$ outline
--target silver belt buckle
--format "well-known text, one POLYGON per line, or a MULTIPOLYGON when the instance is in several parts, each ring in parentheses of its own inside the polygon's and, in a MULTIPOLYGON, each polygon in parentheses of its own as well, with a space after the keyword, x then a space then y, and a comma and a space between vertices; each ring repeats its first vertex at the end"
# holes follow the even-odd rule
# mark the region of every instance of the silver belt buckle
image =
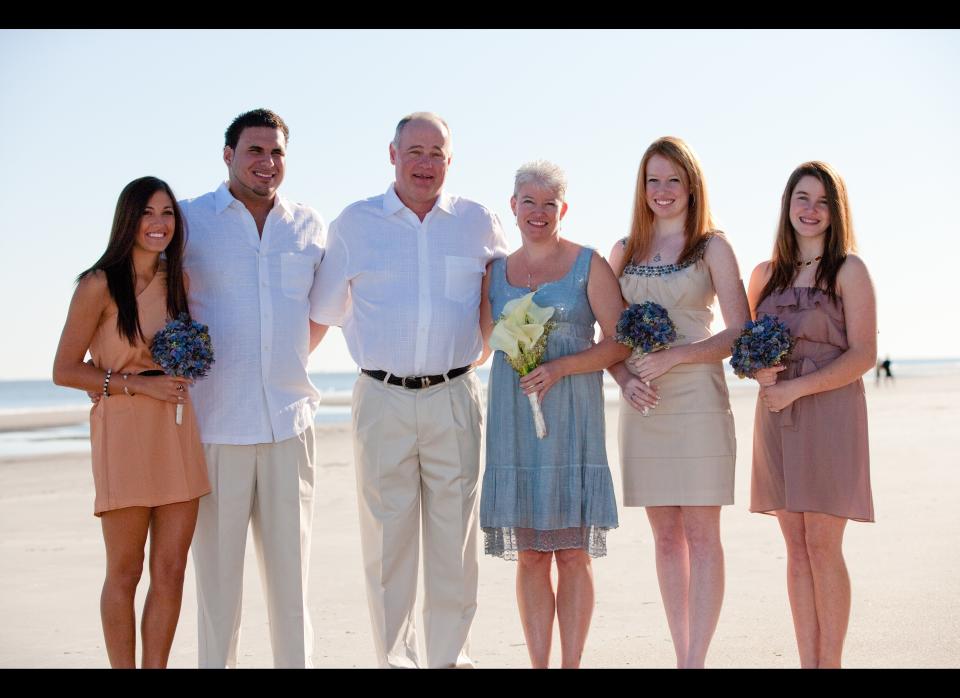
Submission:
POLYGON ((421 382, 421 387, 423 388, 427 388, 431 386, 430 377, 428 376, 424 376, 420 378, 421 382))

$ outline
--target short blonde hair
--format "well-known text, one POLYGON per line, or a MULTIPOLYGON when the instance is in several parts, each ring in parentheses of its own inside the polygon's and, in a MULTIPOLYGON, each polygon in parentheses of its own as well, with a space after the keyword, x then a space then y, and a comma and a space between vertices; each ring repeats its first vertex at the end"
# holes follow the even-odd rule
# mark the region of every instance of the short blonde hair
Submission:
POLYGON ((517 171, 515 176, 514 197, 518 193, 521 186, 530 183, 535 183, 554 192, 558 199, 564 202, 567 186, 567 177, 562 168, 551 162, 544 160, 538 160, 524 163, 517 171))

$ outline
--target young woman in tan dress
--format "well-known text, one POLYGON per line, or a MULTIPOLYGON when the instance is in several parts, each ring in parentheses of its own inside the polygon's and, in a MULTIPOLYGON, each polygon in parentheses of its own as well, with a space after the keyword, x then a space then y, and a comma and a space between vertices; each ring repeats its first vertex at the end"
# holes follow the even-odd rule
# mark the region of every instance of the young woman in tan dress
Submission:
POLYGON ((664 307, 677 327, 678 337, 671 347, 615 365, 610 370, 622 390, 619 433, 624 506, 645 506, 654 536, 658 579, 679 668, 702 668, 719 616, 724 590, 724 560, 720 537, 720 507, 733 503, 735 448, 734 424, 721 363, 748 317, 747 302, 735 255, 725 236, 714 229, 701 168, 690 147, 680 139, 667 137, 656 140, 645 152, 639 168, 630 237, 615 245, 610 258, 627 304, 652 300, 664 307), (713 305, 717 299, 727 329, 712 335, 713 305))
POLYGON ((758 265, 751 275, 748 295, 753 316, 774 315, 788 326, 797 343, 782 366, 757 372, 760 389, 755 416, 751 511, 777 515, 788 548, 787 585, 802 667, 839 667, 850 610, 850 583, 842 553, 842 538, 847 520, 874 521, 870 483, 866 407, 862 375, 876 363, 876 305, 872 282, 863 261, 853 253, 855 242, 845 184, 837 172, 824 162, 803 163, 791 174, 784 191, 773 258, 758 265))
POLYGON ((53 372, 54 383, 101 395, 91 410, 92 461, 96 495, 93 513, 101 519, 108 567, 101 595, 101 616, 109 661, 113 668, 134 668, 136 643, 135 594, 142 571, 146 538, 150 534, 150 583, 142 618, 142 667, 165 668, 179 617, 186 560, 197 517, 199 497, 211 491, 185 379, 163 375, 151 358, 149 342, 168 320, 188 310, 182 263, 185 227, 170 186, 151 176, 128 183, 119 197, 107 250, 92 267, 80 275, 57 351, 53 372), (182 424, 175 424, 176 405, 184 405, 182 424), (83 361, 89 350, 93 363, 83 361))

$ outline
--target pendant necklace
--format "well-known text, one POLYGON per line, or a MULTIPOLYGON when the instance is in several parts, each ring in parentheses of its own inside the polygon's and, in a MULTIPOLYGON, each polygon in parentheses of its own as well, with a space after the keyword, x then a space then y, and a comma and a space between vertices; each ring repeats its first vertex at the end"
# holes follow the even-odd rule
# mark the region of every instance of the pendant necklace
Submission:
MULTIPOLYGON (((536 291, 539 287, 534 287, 532 280, 532 276, 531 267, 528 254, 526 247, 522 247, 524 258, 524 263, 527 273, 527 288, 531 291, 536 291)), ((559 241, 556 246, 556 250, 560 248, 559 241)), ((553 253, 545 258, 548 259, 553 253)))

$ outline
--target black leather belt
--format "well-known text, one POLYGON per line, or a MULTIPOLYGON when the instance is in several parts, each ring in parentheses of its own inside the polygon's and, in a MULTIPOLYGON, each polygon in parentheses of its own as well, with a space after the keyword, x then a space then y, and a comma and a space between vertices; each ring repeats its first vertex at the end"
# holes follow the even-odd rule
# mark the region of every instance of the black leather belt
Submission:
POLYGON ((442 383, 467 373, 472 370, 473 366, 463 366, 465 367, 455 368, 444 374, 427 376, 400 377, 381 370, 373 370, 361 369, 362 373, 382 382, 386 379, 387 383, 392 385, 401 386, 408 389, 418 389, 425 388, 442 383))

